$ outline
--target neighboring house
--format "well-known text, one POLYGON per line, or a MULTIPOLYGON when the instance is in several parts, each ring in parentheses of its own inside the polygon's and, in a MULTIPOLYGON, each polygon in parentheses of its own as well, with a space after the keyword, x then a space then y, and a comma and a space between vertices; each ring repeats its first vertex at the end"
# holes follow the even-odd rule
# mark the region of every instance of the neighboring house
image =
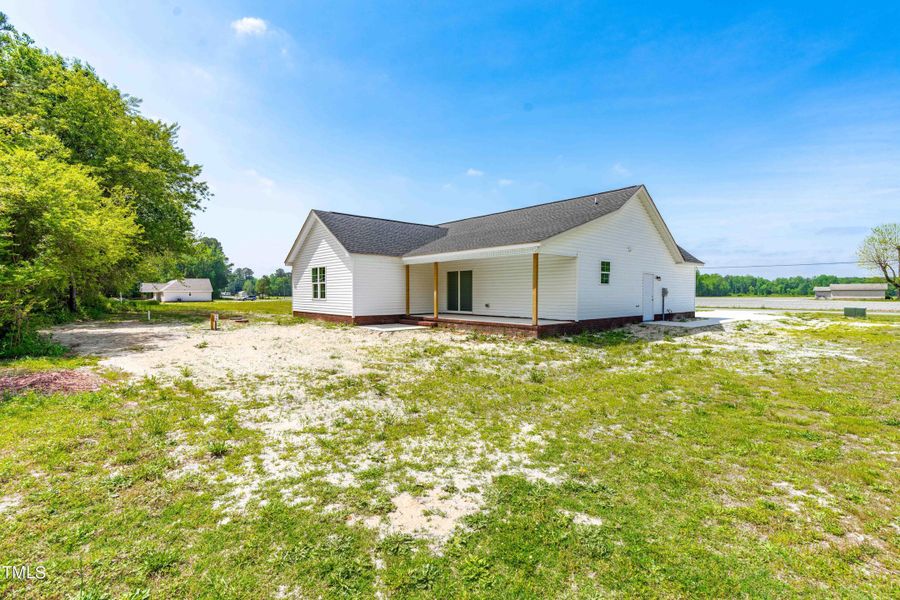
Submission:
POLYGON ((814 287, 814 294, 816 299, 882 299, 886 298, 888 287, 887 283, 836 284, 825 287, 814 287))
POLYGON ((204 279, 175 279, 165 283, 142 283, 139 290, 143 294, 149 294, 151 298, 163 302, 211 301, 213 289, 210 280, 204 279))
POLYGON ((292 267, 294 315, 364 324, 402 321, 538 335, 607 328, 631 322, 662 318, 664 305, 667 318, 694 315, 696 269, 703 263, 678 246, 644 186, 642 185, 434 225, 428 225, 317 210, 311 211, 284 262, 292 267))

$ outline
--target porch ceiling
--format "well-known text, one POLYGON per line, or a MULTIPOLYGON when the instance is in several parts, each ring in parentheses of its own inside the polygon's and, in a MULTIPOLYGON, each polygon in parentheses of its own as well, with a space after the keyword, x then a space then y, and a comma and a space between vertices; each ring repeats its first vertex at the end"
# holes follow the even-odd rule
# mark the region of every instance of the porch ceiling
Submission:
POLYGON ((574 253, 570 254, 555 252, 550 253, 542 249, 539 243, 525 245, 487 248, 466 251, 408 257, 401 257, 404 264, 420 264, 438 262, 444 262, 512 256, 530 255, 535 253, 559 256, 576 257, 574 253))

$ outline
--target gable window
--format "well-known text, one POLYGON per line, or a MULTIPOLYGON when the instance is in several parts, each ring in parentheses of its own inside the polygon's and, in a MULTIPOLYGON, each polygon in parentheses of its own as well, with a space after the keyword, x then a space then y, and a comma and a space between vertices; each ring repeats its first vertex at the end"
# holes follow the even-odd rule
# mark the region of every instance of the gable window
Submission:
POLYGON ((312 267, 312 295, 313 299, 326 299, 326 267, 312 267))
POLYGON ((611 261, 601 261, 600 276, 600 284, 610 284, 611 265, 611 261))

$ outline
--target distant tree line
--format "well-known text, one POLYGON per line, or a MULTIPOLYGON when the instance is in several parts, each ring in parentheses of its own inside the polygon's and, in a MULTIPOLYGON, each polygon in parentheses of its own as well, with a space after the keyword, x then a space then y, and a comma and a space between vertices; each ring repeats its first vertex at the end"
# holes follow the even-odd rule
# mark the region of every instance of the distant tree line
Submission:
POLYGON ((291 272, 279 268, 274 273, 256 278, 252 270, 248 268, 237 268, 232 271, 224 290, 233 295, 242 291, 250 295, 269 296, 291 296, 291 272))
MULTIPOLYGON (((785 277, 770 279, 749 275, 723 275, 712 273, 698 273, 696 290, 697 296, 812 296, 814 287, 827 286, 834 283, 881 283, 885 281, 877 277, 841 277, 830 275, 820 275, 813 277, 785 277)), ((889 291, 896 297, 896 290, 890 286, 889 291)))

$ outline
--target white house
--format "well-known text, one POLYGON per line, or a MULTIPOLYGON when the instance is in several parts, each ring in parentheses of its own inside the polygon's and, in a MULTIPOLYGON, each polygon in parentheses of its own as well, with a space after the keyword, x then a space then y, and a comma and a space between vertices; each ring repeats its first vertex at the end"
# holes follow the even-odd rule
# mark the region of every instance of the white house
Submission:
POLYGON ((316 210, 311 211, 284 261, 293 271, 293 308, 294 315, 357 323, 417 322, 422 324, 502 330, 531 336, 612 327, 629 322, 694 315, 696 269, 703 263, 677 245, 645 187, 641 185, 435 225, 428 225, 316 210))
POLYGON ((162 302, 180 302, 203 301, 211 301, 213 289, 210 280, 205 278, 189 278, 187 279, 174 279, 166 283, 142 283, 139 290, 143 294, 150 294, 152 299, 162 302))
POLYGON ((814 295, 816 299, 885 299, 887 293, 888 287, 887 283, 870 283, 848 284, 839 284, 835 283, 828 286, 814 288, 814 295))

